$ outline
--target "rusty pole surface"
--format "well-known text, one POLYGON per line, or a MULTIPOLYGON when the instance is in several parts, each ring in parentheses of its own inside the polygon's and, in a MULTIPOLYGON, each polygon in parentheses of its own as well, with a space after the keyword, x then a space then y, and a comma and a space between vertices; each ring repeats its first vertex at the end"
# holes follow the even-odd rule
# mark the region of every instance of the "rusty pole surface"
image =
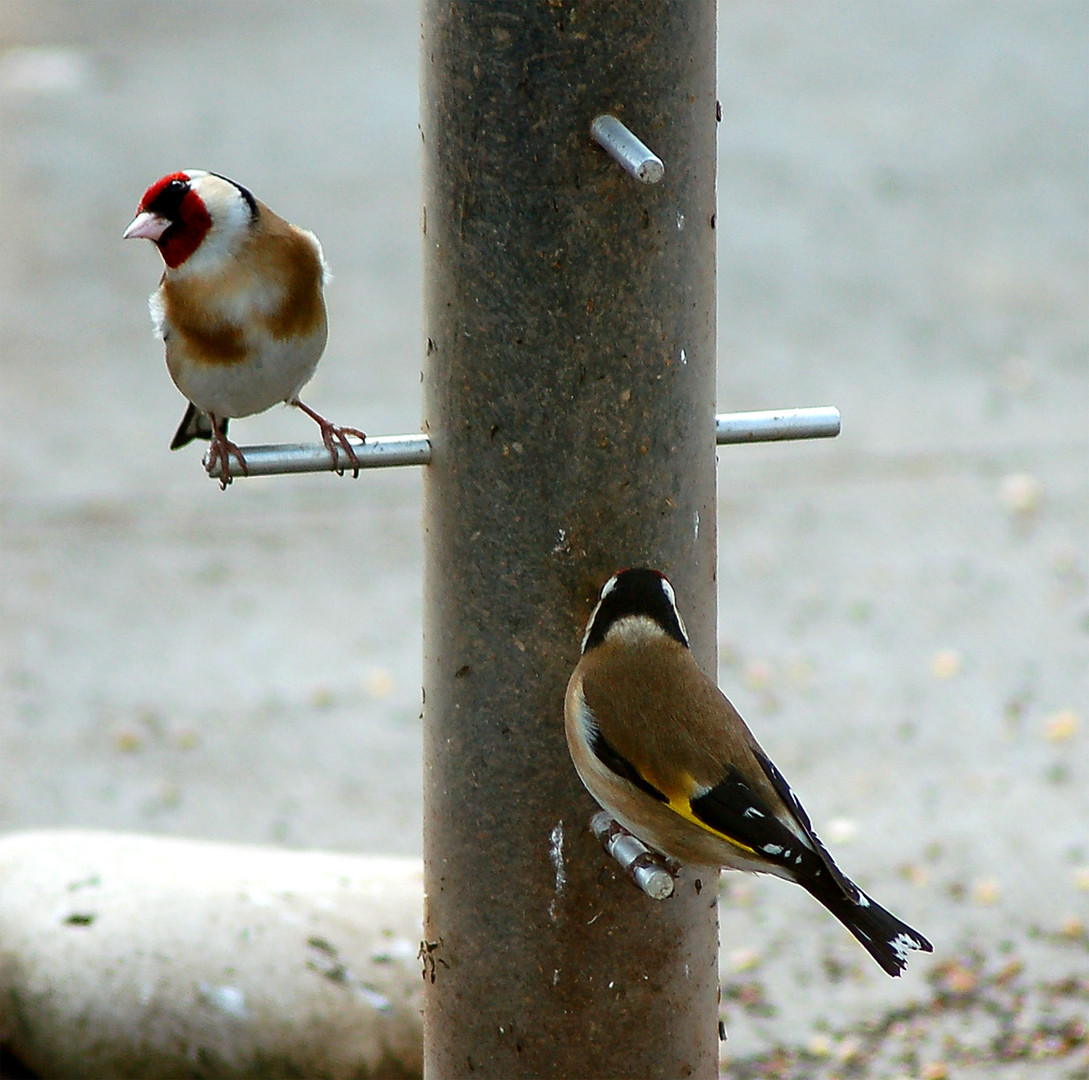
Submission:
POLYGON ((586 619, 603 582, 621 566, 654 565, 672 577, 699 662, 715 672, 715 10, 712 2, 424 2, 422 50, 426 363, 423 425, 433 447, 424 486, 425 562, 424 662, 425 1070, 427 1077, 711 1077, 717 1075, 717 887, 708 874, 685 870, 674 896, 658 903, 637 890, 599 846, 588 825, 596 806, 580 785, 565 745, 561 704, 586 619), (602 113, 615 116, 664 163, 658 183, 639 183, 591 138, 591 123, 602 113))

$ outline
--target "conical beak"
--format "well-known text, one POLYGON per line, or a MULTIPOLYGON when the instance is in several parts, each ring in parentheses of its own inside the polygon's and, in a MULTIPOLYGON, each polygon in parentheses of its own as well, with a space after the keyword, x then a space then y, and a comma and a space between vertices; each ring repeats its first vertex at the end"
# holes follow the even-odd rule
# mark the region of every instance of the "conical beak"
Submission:
POLYGON ((137 215, 123 233, 123 238, 145 238, 157 242, 172 223, 170 220, 150 212, 145 211, 137 215))

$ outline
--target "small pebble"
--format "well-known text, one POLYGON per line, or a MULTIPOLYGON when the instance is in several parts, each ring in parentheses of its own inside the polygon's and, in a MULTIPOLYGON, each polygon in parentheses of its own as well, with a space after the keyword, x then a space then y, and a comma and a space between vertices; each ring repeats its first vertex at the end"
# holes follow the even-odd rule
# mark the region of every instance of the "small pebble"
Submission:
POLYGON ((1008 512, 1019 517, 1026 518, 1036 513, 1042 500, 1042 487, 1037 478, 1028 473, 1011 473, 1003 478, 1000 485, 999 496, 1001 503, 1008 512))
POLYGON ((317 686, 312 689, 310 695, 310 703, 313 708, 323 710, 330 708, 335 704, 335 694, 329 687, 323 686, 317 686))
POLYGON ((860 1042, 856 1039, 852 1037, 848 1037, 838 1044, 836 1048, 836 1056, 839 1061, 847 1065, 861 1056, 862 1050, 860 1042))
POLYGON ((141 749, 142 745, 142 740, 138 733, 131 730, 123 730, 115 733, 114 738, 114 742, 117 749, 124 753, 132 753, 141 749))
POLYGON ((1076 734, 1078 726, 1078 715, 1071 709, 1066 709, 1055 712, 1046 718, 1044 724, 1044 735, 1047 740, 1053 742, 1061 742, 1070 740, 1076 734))
POLYGON ((1061 936, 1067 939, 1076 941, 1082 939, 1086 934, 1086 927, 1084 922, 1078 916, 1070 916, 1063 920, 1059 932, 1061 936))
POLYGON ((958 650, 951 648, 946 648, 935 653, 931 661, 931 674, 938 679, 949 679, 956 675, 960 672, 962 664, 962 656, 958 650))
POLYGON ((928 868, 918 863, 908 863, 900 866, 899 871, 900 875, 914 886, 919 887, 924 887, 929 883, 930 877, 930 872, 928 868))
POLYGON ((385 669, 374 668, 369 671, 364 680, 364 689, 369 696, 377 698, 387 697, 394 690, 394 681, 392 675, 385 669))
POLYGON ((736 972, 751 971, 759 966, 762 960, 762 956, 758 951, 751 949, 740 949, 731 953, 729 957, 729 967, 736 972))
POLYGON ((954 960, 942 966, 938 973, 939 983, 942 989, 946 992, 957 995, 965 995, 971 993, 977 988, 979 981, 978 974, 960 961, 954 960))

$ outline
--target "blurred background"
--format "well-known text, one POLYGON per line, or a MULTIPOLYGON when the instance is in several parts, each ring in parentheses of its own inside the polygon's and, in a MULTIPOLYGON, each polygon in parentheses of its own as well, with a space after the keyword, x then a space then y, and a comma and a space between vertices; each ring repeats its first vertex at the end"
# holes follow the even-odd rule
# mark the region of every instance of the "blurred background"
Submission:
MULTIPOLYGON (((719 411, 837 404, 844 430, 835 442, 719 448, 720 681, 796 789, 845 871, 935 942, 937 953, 891 982, 809 898, 775 880, 724 878, 723 977, 733 1076, 848 1069, 889 1076, 928 1038, 936 1061, 973 1075, 1089 1075, 1083 1018, 1089 1011, 1089 586, 1089 7, 1080 2, 722 3, 719 20, 719 411)), ((285 217, 318 233, 331 266, 329 347, 305 400, 334 420, 382 435, 420 428, 420 209, 416 4, 4 0, 0 68, 0 468, 3 626, 0 830, 73 825, 300 847, 412 854, 420 853, 420 477, 417 469, 240 481, 222 495, 200 466, 201 449, 167 450, 185 403, 170 382, 146 310, 162 264, 151 245, 120 242, 144 188, 175 168, 204 167, 236 178, 285 217)), ((313 424, 293 410, 277 409, 231 428, 240 443, 312 440, 313 424)))

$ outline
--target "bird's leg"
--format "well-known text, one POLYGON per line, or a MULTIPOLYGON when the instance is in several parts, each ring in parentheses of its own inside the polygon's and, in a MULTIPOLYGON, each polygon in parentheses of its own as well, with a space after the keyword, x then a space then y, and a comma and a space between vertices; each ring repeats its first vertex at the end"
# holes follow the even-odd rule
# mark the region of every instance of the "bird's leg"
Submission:
POLYGON ((218 464, 221 490, 225 490, 232 481, 230 470, 230 459, 232 455, 236 458, 243 474, 248 475, 248 467, 240 448, 226 437, 221 420, 212 414, 208 414, 211 422, 213 432, 204 464, 209 475, 214 475, 218 464))
MULTIPOLYGON (((324 444, 330 452, 335 467, 338 457, 335 443, 340 446, 351 463, 353 470, 353 478, 358 478, 359 470, 359 461, 351 443, 347 440, 349 435, 355 436, 363 443, 366 439, 365 433, 355 428, 337 426, 297 399, 288 402, 300 409, 314 420, 319 426, 324 444)), ((336 468, 337 474, 343 476, 344 468, 336 468)))

